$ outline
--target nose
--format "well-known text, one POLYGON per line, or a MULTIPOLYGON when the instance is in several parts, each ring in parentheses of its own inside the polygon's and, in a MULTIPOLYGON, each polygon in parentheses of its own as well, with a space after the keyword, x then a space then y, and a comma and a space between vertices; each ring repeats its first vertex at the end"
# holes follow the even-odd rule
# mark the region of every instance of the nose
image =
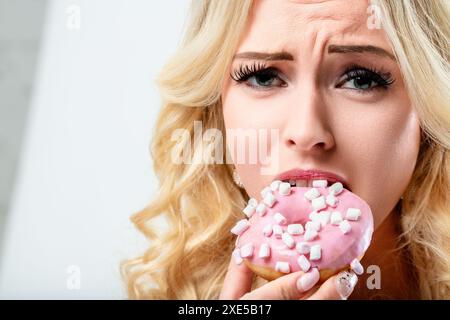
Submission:
POLYGON ((286 123, 283 134, 285 143, 287 147, 297 152, 308 153, 315 153, 332 149, 335 144, 334 137, 330 129, 326 106, 318 90, 312 86, 305 90, 301 90, 300 94, 295 94, 292 98, 289 107, 289 113, 286 119, 286 123))

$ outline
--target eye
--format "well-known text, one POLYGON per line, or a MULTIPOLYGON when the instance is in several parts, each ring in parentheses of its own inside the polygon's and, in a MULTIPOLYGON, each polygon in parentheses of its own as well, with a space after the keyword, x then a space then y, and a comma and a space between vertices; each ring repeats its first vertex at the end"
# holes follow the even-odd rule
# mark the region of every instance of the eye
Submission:
POLYGON ((383 72, 358 66, 352 66, 346 70, 343 76, 336 87, 356 90, 359 92, 367 92, 376 89, 387 89, 395 81, 389 72, 383 72))
POLYGON ((240 65, 238 69, 234 71, 234 73, 230 75, 232 79, 239 83, 245 83, 249 86, 258 90, 265 90, 272 87, 283 87, 287 84, 279 77, 279 73, 277 69, 270 67, 268 69, 264 63, 255 63, 251 66, 245 65, 240 65))

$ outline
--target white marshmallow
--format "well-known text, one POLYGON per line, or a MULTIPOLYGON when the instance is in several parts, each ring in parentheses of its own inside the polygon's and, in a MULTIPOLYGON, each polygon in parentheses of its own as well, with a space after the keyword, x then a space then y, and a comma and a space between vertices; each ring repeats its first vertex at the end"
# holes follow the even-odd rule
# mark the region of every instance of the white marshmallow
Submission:
POLYGON ((298 263, 303 272, 307 272, 310 268, 311 267, 310 263, 307 258, 303 255, 300 255, 297 260, 298 263))
POLYGON ((337 195, 341 193, 343 189, 343 184, 339 182, 337 182, 335 183, 329 187, 329 192, 335 195, 337 195))
POLYGON ((243 209, 243 213, 249 218, 253 215, 255 211, 255 207, 249 204, 243 209))
POLYGON ((334 208, 337 206, 338 201, 337 197, 332 194, 328 194, 326 197, 326 201, 327 205, 328 205, 334 208))
POLYGON ((285 196, 289 195, 291 191, 291 186, 290 184, 286 182, 281 182, 279 186, 279 194, 285 196))
POLYGON ((237 248, 232 252, 232 256, 234 260, 234 262, 238 265, 240 265, 243 261, 243 260, 240 254, 240 250, 241 249, 237 248))
POLYGON ((304 196, 306 199, 311 201, 316 198, 320 196, 320 194, 319 190, 315 188, 311 188, 311 189, 306 192, 305 192, 304 196))
POLYGON ((304 238, 306 241, 310 241, 314 239, 318 236, 318 232, 314 229, 308 229, 305 231, 304 238))
POLYGON ((259 203, 256 208, 256 211, 261 217, 265 215, 266 213, 266 205, 263 203, 259 203))
POLYGON ((265 187, 260 193, 263 199, 267 193, 270 192, 271 192, 271 191, 270 187, 265 187))
POLYGON ((285 262, 277 261, 275 266, 275 270, 282 273, 290 273, 290 266, 288 262, 285 262))
POLYGON ((312 206, 314 211, 318 211, 327 207, 326 203, 325 198, 324 196, 320 196, 320 197, 313 199, 311 203, 312 206))
POLYGON ((282 236, 282 240, 286 245, 287 247, 291 249, 294 248, 295 244, 295 241, 292 236, 288 233, 283 233, 282 236))
POLYGON ((264 236, 269 237, 272 235, 273 229, 271 224, 267 224, 263 229, 263 234, 264 236))
POLYGON ((276 202, 276 198, 275 197, 272 193, 273 192, 267 192, 263 200, 263 201, 268 207, 272 207, 275 202, 276 202))
POLYGON ((309 219, 312 221, 317 221, 319 218, 319 213, 315 211, 312 211, 309 215, 309 219))
POLYGON ((277 191, 282 181, 278 180, 274 180, 270 185, 271 192, 272 191, 277 191))
POLYGON ((239 221, 235 224, 235 226, 231 229, 231 233, 232 233, 239 236, 240 235, 250 227, 250 225, 247 219, 243 219, 239 221))
POLYGON ((361 213, 360 209, 356 208, 348 208, 345 216, 346 220, 357 221, 361 215, 361 213))
POLYGON ((364 269, 359 260, 358 259, 354 259, 351 263, 350 266, 353 271, 358 275, 359 275, 363 274, 364 270, 364 269))
POLYGON ((311 245, 310 254, 310 259, 311 261, 315 261, 321 259, 321 248, 319 244, 317 244, 312 246, 311 245))
POLYGON ((342 216, 340 212, 339 211, 335 211, 331 213, 330 221, 332 225, 339 225, 342 221, 342 216))
POLYGON ((282 227, 280 225, 276 224, 274 225, 273 226, 273 234, 275 237, 280 239, 283 233, 282 227))
POLYGON ((343 220, 339 225, 339 227, 344 234, 346 234, 350 232, 351 231, 351 227, 350 223, 346 220, 343 220))
POLYGON ((300 224, 289 224, 287 228, 288 233, 292 235, 300 235, 304 233, 304 229, 302 225, 300 224))
POLYGON ((318 232, 320 231, 321 227, 321 222, 319 221, 308 221, 305 226, 305 228, 306 230, 313 229, 318 232))
POLYGON ((275 213, 273 217, 277 224, 282 225, 286 224, 287 223, 287 219, 280 213, 278 212, 276 213, 275 213))
POLYGON ((327 187, 328 183, 327 180, 313 180, 312 182, 312 186, 315 187, 323 187, 323 188, 327 187))
POLYGON ((296 249, 298 253, 303 254, 308 254, 310 251, 310 245, 305 242, 298 242, 296 245, 296 249))
POLYGON ((258 258, 266 258, 270 256, 270 246, 266 243, 262 243, 264 244, 261 244, 258 256, 260 257, 258 258))
POLYGON ((330 222, 330 218, 331 214, 329 211, 324 211, 320 213, 318 219, 315 221, 319 221, 322 227, 324 227, 330 222))
POLYGON ((248 202, 248 205, 255 207, 258 205, 258 201, 254 198, 250 198, 248 202))
POLYGON ((242 246, 241 246, 240 250, 240 254, 242 258, 245 258, 253 256, 254 247, 253 243, 248 243, 242 246))

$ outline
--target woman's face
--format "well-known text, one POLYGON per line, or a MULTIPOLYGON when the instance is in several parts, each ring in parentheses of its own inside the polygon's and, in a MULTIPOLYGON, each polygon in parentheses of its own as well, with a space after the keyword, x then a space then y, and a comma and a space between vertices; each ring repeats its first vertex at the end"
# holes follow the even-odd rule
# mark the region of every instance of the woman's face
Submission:
MULTIPOLYGON (((391 212, 409 182, 415 166, 420 142, 420 129, 418 119, 411 105, 397 64, 387 38, 369 9, 369 3, 362 0, 311 1, 257 0, 253 8, 248 27, 241 40, 222 89, 223 116, 226 129, 252 129, 257 133, 278 130, 278 139, 271 139, 263 146, 271 159, 277 158, 277 167, 269 174, 261 174, 262 161, 260 156, 255 164, 247 155, 244 161, 236 161, 238 143, 230 148, 235 166, 249 196, 261 199, 260 191, 281 173, 293 169, 329 171, 342 177, 352 191, 368 202, 373 211, 375 227, 391 212), (266 54, 281 53, 271 59, 260 59, 266 54)), ((229 147, 232 139, 226 139, 229 147)))

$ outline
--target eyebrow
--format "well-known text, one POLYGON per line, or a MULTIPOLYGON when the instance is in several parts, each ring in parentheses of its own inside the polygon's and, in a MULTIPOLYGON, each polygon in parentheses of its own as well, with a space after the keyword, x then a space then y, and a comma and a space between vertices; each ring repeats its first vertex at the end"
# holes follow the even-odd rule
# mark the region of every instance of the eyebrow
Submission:
MULTIPOLYGON (((329 45, 328 48, 328 53, 366 53, 364 52, 375 54, 381 56, 387 57, 395 61, 397 60, 393 55, 384 49, 383 48, 369 45, 329 45)), ((258 52, 244 52, 236 54, 232 59, 244 59, 255 60, 274 61, 283 60, 294 61, 293 55, 285 51, 272 53, 258 52)))
POLYGON ((283 52, 268 53, 260 52, 247 52, 239 53, 234 56, 234 59, 246 59, 263 60, 267 61, 282 60, 286 60, 293 61, 294 59, 293 55, 285 51, 281 51, 283 52))
POLYGON ((364 52, 375 54, 380 56, 387 57, 395 61, 396 61, 396 59, 394 55, 384 49, 383 48, 370 45, 331 45, 329 46, 328 47, 328 53, 366 53, 364 52))

